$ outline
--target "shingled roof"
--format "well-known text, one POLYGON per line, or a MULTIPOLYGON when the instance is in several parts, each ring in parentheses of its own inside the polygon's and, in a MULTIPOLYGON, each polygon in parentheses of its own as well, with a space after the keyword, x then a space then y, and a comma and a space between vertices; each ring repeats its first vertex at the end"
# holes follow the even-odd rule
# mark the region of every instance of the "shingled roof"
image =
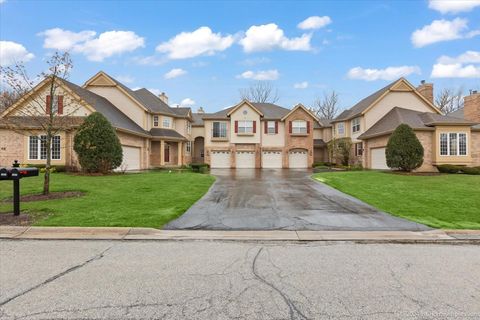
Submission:
POLYGON ((148 132, 146 131, 137 124, 105 98, 96 94, 77 85, 66 80, 62 80, 67 87, 69 88, 95 109, 97 111, 105 116, 111 123, 114 127, 126 130, 145 135, 148 135, 148 132))
MULTIPOLYGON (((288 114, 292 110, 270 103, 254 103, 250 103, 256 108, 264 115, 264 119, 271 120, 278 120, 288 114)), ((237 106, 233 106, 222 110, 215 113, 211 113, 204 116, 201 118, 208 119, 228 119, 227 115, 232 109, 237 106)))
POLYGON ((366 139, 391 133, 401 124, 406 124, 415 130, 420 130, 433 131, 435 125, 440 125, 444 124, 453 125, 466 125, 471 126, 475 124, 466 120, 442 115, 426 112, 421 112, 403 108, 395 107, 370 128, 358 137, 358 139, 366 139))

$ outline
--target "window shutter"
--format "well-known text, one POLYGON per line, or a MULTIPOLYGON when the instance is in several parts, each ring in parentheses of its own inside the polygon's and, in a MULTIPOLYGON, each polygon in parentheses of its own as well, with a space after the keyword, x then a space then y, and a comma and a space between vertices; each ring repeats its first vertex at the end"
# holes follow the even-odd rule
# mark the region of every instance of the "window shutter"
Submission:
POLYGON ((278 123, 279 122, 275 121, 275 134, 278 134, 278 123))
POLYGON ((253 121, 253 133, 256 133, 256 121, 253 121))
POLYGON ((264 124, 264 133, 267 134, 268 132, 268 121, 265 121, 264 124))
POLYGON ((311 133, 310 132, 310 121, 308 121, 306 122, 307 128, 307 134, 311 133))
POLYGON ((59 95, 58 98, 58 114, 63 114, 63 95, 59 95))
POLYGON ((235 133, 238 133, 238 121, 235 121, 235 133))
POLYGON ((52 96, 48 95, 46 97, 46 114, 50 114, 51 110, 51 97, 52 96))
POLYGON ((291 135, 292 131, 292 121, 289 121, 289 132, 291 135))

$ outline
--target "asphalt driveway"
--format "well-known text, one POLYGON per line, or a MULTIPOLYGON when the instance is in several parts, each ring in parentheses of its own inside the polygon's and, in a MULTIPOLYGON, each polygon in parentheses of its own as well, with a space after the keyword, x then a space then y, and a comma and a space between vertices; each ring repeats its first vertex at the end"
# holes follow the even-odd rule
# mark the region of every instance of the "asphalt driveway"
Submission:
POLYGON ((182 216, 166 225, 164 229, 199 229, 222 230, 357 230, 426 230, 431 229, 423 225, 386 214, 356 199, 330 187, 312 180, 310 170, 254 169, 214 169, 211 173, 216 176, 217 180, 206 195, 196 203, 182 216))

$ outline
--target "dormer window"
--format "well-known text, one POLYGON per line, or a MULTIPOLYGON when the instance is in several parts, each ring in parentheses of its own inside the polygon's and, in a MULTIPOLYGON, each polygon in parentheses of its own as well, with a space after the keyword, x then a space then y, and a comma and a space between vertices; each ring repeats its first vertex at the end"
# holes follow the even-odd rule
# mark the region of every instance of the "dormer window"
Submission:
POLYGON ((153 118, 153 125, 154 127, 158 127, 159 125, 159 117, 158 115, 154 115, 153 118))

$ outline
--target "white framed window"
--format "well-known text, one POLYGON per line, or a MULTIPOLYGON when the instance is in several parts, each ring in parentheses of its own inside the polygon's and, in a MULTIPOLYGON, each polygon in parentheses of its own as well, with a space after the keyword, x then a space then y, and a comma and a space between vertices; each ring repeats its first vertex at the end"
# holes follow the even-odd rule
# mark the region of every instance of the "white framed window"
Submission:
POLYGON ((467 156, 467 133, 440 133, 440 155, 445 156, 467 156))
POLYGON ((251 120, 239 120, 238 123, 238 133, 253 133, 253 121, 251 120))
POLYGON ((345 131, 345 127, 344 122, 338 122, 336 126, 337 130, 337 134, 340 135, 344 135, 345 131))
POLYGON ((226 138, 227 136, 227 123, 225 122, 213 122, 212 127, 212 137, 215 138, 226 138))
POLYGON ((303 120, 296 120, 292 121, 292 133, 295 134, 306 134, 307 132, 307 122, 303 120))
POLYGON ((276 122, 274 121, 268 121, 267 124, 267 134, 276 134, 276 122))
POLYGON ((159 117, 158 115, 154 115, 153 118, 153 125, 154 127, 158 127, 159 125, 159 117))
POLYGON ((58 95, 54 95, 53 98, 52 104, 52 108, 51 112, 54 114, 58 114, 59 109, 58 104, 59 100, 58 95))
POLYGON ((163 117, 162 127, 163 126, 165 128, 171 128, 172 118, 168 117, 163 117))
POLYGON ((352 132, 355 133, 360 131, 360 118, 354 118, 352 121, 352 132))
POLYGON ((190 154, 191 152, 191 141, 187 141, 186 144, 186 153, 190 154))
POLYGON ((186 130, 187 134, 191 134, 192 125, 190 121, 187 120, 186 125, 186 130))
MULTIPOLYGON (((45 160, 47 157, 47 138, 45 134, 40 136, 29 136, 29 147, 28 160, 45 160)), ((57 135, 52 137, 51 146, 51 160, 61 160, 61 137, 57 135)))

